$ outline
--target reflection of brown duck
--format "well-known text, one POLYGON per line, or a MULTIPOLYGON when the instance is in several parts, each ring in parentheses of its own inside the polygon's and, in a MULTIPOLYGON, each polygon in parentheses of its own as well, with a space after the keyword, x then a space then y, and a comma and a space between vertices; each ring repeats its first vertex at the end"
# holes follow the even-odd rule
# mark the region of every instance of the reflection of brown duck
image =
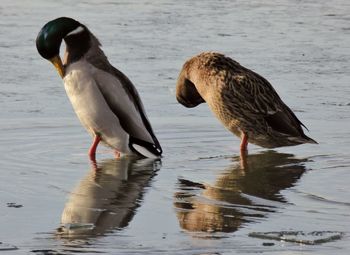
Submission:
POLYGON ((144 187, 148 185, 151 179, 154 175, 159 161, 148 159, 138 159, 131 157, 123 157, 119 159, 104 161, 98 166, 97 170, 93 169, 86 177, 82 179, 75 189, 71 194, 62 214, 61 222, 61 226, 58 230, 58 234, 64 238, 80 238, 84 236, 98 235, 112 229, 126 227, 134 215, 136 209, 140 204, 140 200, 144 192, 144 187))
MULTIPOLYGON (((220 174, 214 185, 206 185, 193 182, 186 180, 179 180, 180 184, 180 192, 175 193, 175 206, 177 210, 177 216, 181 227, 189 231, 212 232, 234 232, 244 223, 253 221, 258 218, 265 217, 267 213, 275 211, 275 203, 272 201, 285 202, 284 198, 279 192, 284 189, 292 187, 305 171, 302 163, 306 160, 294 158, 292 154, 283 154, 272 151, 267 151, 263 153, 247 156, 247 165, 243 170, 238 163, 229 167, 220 174)), ((233 159, 238 162, 238 158, 233 159)))

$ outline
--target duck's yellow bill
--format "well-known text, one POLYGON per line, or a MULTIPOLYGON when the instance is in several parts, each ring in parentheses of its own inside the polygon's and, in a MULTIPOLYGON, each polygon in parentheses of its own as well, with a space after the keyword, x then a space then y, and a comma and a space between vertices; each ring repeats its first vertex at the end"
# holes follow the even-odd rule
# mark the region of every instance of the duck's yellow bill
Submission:
POLYGON ((55 67, 62 79, 64 76, 65 72, 61 59, 59 55, 56 56, 50 59, 50 61, 55 67))

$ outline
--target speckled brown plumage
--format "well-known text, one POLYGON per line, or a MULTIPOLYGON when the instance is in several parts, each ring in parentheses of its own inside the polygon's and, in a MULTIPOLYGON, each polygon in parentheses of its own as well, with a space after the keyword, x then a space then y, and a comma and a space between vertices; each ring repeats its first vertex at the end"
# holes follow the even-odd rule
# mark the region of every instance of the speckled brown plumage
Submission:
POLYGON ((249 142, 263 147, 270 148, 285 146, 289 146, 306 143, 315 143, 317 142, 305 135, 301 126, 303 125, 288 106, 282 101, 272 86, 267 80, 258 74, 242 66, 237 62, 230 58, 218 53, 210 52, 204 52, 190 59, 184 64, 179 76, 176 89, 176 96, 178 101, 186 107, 194 107, 201 103, 206 102, 212 111, 228 130, 240 137, 247 136, 249 142))

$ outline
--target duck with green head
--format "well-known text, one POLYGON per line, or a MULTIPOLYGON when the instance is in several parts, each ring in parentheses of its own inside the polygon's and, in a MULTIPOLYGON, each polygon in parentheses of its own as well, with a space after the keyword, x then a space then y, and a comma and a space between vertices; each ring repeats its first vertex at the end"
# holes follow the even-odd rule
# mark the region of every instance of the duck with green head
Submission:
POLYGON ((154 133, 150 123, 146 115, 145 110, 136 88, 126 76, 110 64, 100 47, 100 43, 85 25, 71 18, 62 17, 51 21, 44 25, 37 37, 36 42, 37 50, 42 57, 52 62, 64 82, 65 90, 80 121, 94 139, 89 151, 90 160, 95 161, 96 148, 100 141, 115 150, 117 155, 124 154, 135 154, 150 158, 161 157, 162 149, 154 133), (60 47, 64 39, 66 47, 63 64, 59 55, 60 47))

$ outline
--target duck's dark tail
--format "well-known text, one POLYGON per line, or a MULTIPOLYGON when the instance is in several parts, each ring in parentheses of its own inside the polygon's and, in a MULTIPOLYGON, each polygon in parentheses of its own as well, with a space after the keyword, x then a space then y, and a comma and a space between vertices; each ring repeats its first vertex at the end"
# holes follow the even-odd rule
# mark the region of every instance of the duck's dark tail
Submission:
POLYGON ((129 141, 129 148, 135 153, 141 156, 148 158, 157 158, 161 157, 162 151, 161 149, 154 144, 141 140, 132 136, 130 136, 129 141))
POLYGON ((318 142, 311 138, 305 135, 304 134, 303 138, 305 141, 305 143, 316 144, 318 144, 318 142))

